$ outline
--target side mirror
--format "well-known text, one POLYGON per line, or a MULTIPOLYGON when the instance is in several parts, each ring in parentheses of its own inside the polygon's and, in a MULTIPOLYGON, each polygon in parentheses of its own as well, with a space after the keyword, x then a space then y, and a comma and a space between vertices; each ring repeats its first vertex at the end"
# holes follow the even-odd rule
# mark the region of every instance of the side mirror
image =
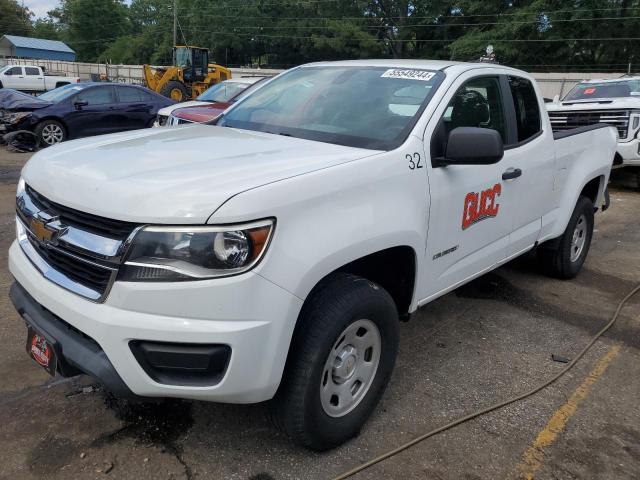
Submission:
POLYGON ((88 101, 76 101, 75 103, 74 101, 74 106, 76 109, 77 110, 81 110, 83 106, 84 107, 85 107, 89 105, 88 101))
POLYGON ((498 162, 503 158, 504 150, 502 139, 500 135, 496 130, 483 128, 471 127, 457 127, 450 132, 447 143, 444 158, 439 158, 434 166, 459 165, 477 165, 494 164, 498 162))
POLYGON ((558 103, 560 99, 560 95, 558 94, 556 94, 553 98, 553 103, 558 103))

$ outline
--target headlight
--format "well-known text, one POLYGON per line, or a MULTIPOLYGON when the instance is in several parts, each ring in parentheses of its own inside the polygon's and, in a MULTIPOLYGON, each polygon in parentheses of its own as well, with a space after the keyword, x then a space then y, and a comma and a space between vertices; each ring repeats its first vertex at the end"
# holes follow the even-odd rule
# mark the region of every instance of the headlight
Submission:
POLYGON ((16 113, 10 114, 6 117, 7 119, 7 123, 14 124, 31 115, 31 112, 20 112, 16 113))
POLYGON ((230 226, 174 227, 164 227, 156 226, 146 227, 136 234, 118 278, 124 281, 176 281, 206 279, 239 274, 249 270, 259 262, 267 248, 274 226, 274 220, 264 220, 246 224, 230 226))

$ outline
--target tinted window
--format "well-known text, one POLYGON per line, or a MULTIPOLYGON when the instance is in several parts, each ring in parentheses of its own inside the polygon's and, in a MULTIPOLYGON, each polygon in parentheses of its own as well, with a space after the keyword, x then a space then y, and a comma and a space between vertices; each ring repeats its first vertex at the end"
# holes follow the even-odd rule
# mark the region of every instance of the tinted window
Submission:
POLYGON ((514 103, 518 136, 517 137, 518 142, 525 141, 540 132, 541 128, 541 120, 537 96, 533 87, 530 81, 526 79, 518 77, 509 77, 509 84, 514 103))
POLYGON ((32 67, 25 67, 26 76, 27 75, 38 76, 40 73, 38 68, 32 67))
POLYGON ((9 75, 22 75, 22 67, 13 67, 7 71, 6 74, 9 75))
POLYGON ((96 105, 114 103, 113 92, 112 87, 93 87, 85 90, 81 92, 76 96, 75 101, 86 101, 90 105, 96 105))
POLYGON ((499 132, 504 142, 506 143, 506 125, 499 80, 498 77, 480 77, 471 80, 464 84, 455 94, 444 113, 443 117, 447 138, 450 131, 458 127, 475 127, 492 129, 499 132))
POLYGON ((418 69, 403 69, 380 67, 343 66, 317 67, 310 66, 290 70, 259 88, 229 111, 222 119, 219 125, 265 132, 357 147, 386 150, 394 149, 405 140, 443 77, 443 73, 418 69))
POLYGON ((126 103, 141 102, 145 100, 144 95, 143 97, 143 92, 138 89, 134 88, 126 87, 118 87, 118 95, 120 103, 126 103))

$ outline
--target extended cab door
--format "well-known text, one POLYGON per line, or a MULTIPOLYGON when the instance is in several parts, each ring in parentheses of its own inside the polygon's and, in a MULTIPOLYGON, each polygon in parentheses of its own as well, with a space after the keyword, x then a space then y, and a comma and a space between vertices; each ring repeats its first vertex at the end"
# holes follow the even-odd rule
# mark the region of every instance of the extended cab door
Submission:
POLYGON ((505 90, 509 98, 507 102, 507 113, 515 135, 514 143, 508 147, 510 154, 504 161, 505 173, 502 187, 504 195, 518 201, 503 205, 503 213, 511 218, 511 232, 506 257, 510 258, 532 248, 539 237, 543 215, 551 210, 554 199, 553 185, 554 181, 555 149, 552 131, 547 124, 543 125, 541 113, 545 107, 541 102, 541 97, 530 80, 524 77, 513 75, 504 76, 505 90))
POLYGON ((508 144, 513 134, 507 119, 506 100, 503 81, 500 75, 495 74, 495 69, 470 70, 461 75, 452 85, 437 108, 425 131, 425 150, 429 151, 432 161, 428 171, 430 196, 430 213, 423 281, 424 285, 422 303, 491 268, 504 259, 506 254, 513 218, 505 214, 505 204, 518 201, 505 191, 502 178, 503 171, 511 164, 516 153, 510 149, 505 150, 504 157, 498 163, 487 165, 462 165, 434 166, 433 159, 443 155, 449 133, 457 127, 474 127, 494 129, 500 133, 504 143, 508 144), (479 74, 484 71, 490 74, 479 74))

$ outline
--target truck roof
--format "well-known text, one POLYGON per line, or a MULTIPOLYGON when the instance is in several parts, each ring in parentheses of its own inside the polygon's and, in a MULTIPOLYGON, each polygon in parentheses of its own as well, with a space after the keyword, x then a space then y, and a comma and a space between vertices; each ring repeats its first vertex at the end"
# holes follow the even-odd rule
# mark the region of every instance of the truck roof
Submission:
POLYGON ((368 60, 351 60, 309 63, 301 66, 364 66, 381 67, 404 68, 414 68, 436 70, 443 70, 453 66, 465 66, 477 68, 488 68, 513 69, 505 65, 475 62, 460 62, 444 60, 397 59, 370 59, 368 60))

